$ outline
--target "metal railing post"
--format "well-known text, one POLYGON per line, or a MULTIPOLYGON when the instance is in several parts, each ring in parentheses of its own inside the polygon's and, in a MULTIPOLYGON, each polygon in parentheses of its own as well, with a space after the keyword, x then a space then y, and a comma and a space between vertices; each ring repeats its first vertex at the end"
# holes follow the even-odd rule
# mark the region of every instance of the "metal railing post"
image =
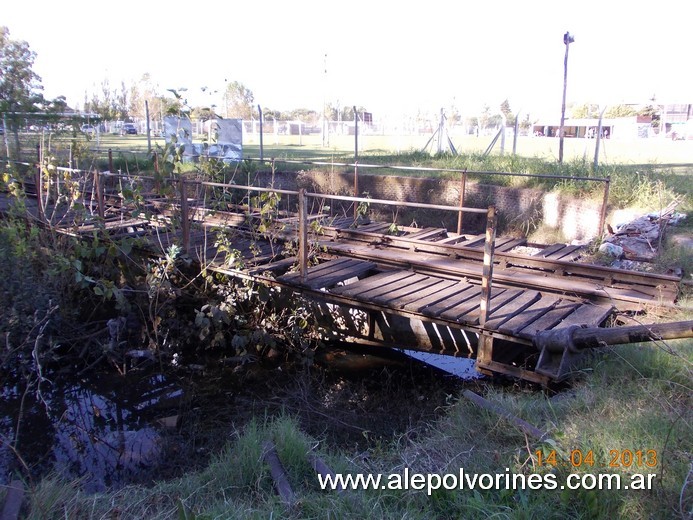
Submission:
POLYGON ((465 199, 466 186, 467 174, 467 170, 465 169, 462 174, 461 180, 460 193, 460 200, 459 204, 460 210, 458 216, 457 233, 461 234, 462 230, 463 220, 463 211, 465 199))
POLYGON ((307 214, 306 193, 305 189, 301 188, 298 193, 299 205, 299 248, 298 253, 300 270, 301 282, 305 281, 307 271, 308 253, 308 237, 307 214))
MULTIPOLYGON (((358 164, 356 161, 354 164, 354 197, 358 197, 358 189, 359 191, 358 182, 358 164)), ((355 224, 358 217, 358 206, 356 203, 354 206, 354 218, 355 224)))

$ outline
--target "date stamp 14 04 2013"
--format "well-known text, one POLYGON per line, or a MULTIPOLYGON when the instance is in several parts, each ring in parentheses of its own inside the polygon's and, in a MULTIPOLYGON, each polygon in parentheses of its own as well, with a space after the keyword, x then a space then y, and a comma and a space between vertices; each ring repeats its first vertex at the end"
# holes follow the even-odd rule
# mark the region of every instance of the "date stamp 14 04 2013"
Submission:
POLYGON ((609 450, 607 457, 597 457, 592 450, 573 449, 565 456, 561 456, 553 449, 548 451, 538 450, 534 453, 538 466, 567 467, 577 469, 610 468, 614 469, 643 468, 655 468, 658 463, 658 452, 653 449, 642 450, 618 449, 609 450))

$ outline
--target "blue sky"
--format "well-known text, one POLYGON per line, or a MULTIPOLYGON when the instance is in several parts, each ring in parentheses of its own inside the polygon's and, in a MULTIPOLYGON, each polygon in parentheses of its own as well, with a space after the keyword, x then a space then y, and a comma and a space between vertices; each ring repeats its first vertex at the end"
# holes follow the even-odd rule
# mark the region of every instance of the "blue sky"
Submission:
POLYGON ((568 74, 568 103, 644 103, 654 94, 659 102, 693 102, 693 68, 688 57, 693 49, 688 2, 666 0, 648 4, 586 0, 581 2, 525 1, 454 2, 433 0, 427 2, 331 1, 191 2, 125 1, 101 3, 78 0, 63 0, 38 7, 35 2, 6 2, 0 15, 0 24, 8 26, 13 38, 26 40, 37 54, 34 70, 42 77, 46 96, 66 95, 71 106, 82 104, 85 92, 95 92, 106 77, 114 88, 124 80, 127 86, 148 72, 161 89, 186 87, 192 102, 214 101, 208 91, 224 89, 225 81, 239 81, 252 90, 261 106, 282 110, 302 107, 320 109, 324 99, 333 104, 363 106, 376 114, 410 114, 418 110, 433 111, 455 104, 462 113, 477 113, 485 103, 495 110, 506 97, 512 109, 548 117, 559 114, 563 81, 564 33, 569 30, 576 40, 570 47, 568 74))

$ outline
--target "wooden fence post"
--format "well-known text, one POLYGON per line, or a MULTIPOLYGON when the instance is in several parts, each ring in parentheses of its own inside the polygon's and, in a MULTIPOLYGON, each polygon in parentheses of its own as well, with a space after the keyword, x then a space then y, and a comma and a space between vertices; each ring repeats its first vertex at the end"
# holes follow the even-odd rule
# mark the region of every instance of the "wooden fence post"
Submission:
POLYGON ((105 201, 102 180, 101 175, 98 170, 94 169, 94 181, 97 199, 97 206, 98 214, 101 219, 105 218, 105 201))
POLYGON ((42 189, 42 164, 41 149, 40 144, 37 144, 37 168, 35 174, 35 179, 37 199, 37 208, 38 218, 41 222, 45 221, 45 210, 43 202, 42 189))
POLYGON ((269 441, 265 441, 262 446, 263 455, 263 459, 269 467, 272 478, 277 492, 286 506, 293 507, 296 502, 296 498, 289 481, 286 471, 283 466, 273 443, 269 441))
POLYGON ((184 251, 188 253, 190 237, 190 228, 187 193, 185 178, 180 178, 180 195, 181 217, 182 239, 182 246, 184 251))
POLYGON ((308 234, 307 215, 306 192, 304 188, 300 188, 298 196, 299 200, 299 250, 298 254, 300 267, 301 282, 305 281, 307 269, 308 255, 308 234))
POLYGON ((113 170, 113 157, 112 150, 110 147, 108 150, 108 156, 109 172, 111 173, 115 172, 113 170))
POLYGON ((479 339, 479 343, 477 351, 477 365, 482 366, 491 361, 492 357, 493 337, 483 331, 489 315, 492 285, 493 267, 493 260, 495 245, 496 223, 496 210, 494 206, 489 206, 487 216, 487 224, 484 251, 479 324, 482 329, 479 339))

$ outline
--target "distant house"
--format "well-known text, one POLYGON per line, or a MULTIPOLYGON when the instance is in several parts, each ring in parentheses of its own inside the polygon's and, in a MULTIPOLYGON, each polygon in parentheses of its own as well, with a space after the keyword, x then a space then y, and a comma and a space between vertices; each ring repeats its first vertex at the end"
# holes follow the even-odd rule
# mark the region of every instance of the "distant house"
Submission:
POLYGON ((671 135, 675 138, 678 136, 684 138, 693 136, 691 130, 693 126, 693 104, 675 104, 673 105, 665 105, 661 115, 661 120, 665 131, 667 135, 671 135))
MULTIPOLYGON (((601 127, 602 137, 607 138, 624 138, 649 137, 652 119, 650 116, 632 116, 617 118, 603 118, 601 127)), ((599 120, 595 118, 582 118, 580 119, 566 119, 564 126, 564 136, 570 138, 596 138, 599 127, 599 120)), ((535 136, 559 137, 560 123, 546 120, 537 122, 533 126, 533 132, 535 136)))
MULTIPOLYGON (((644 138, 654 135, 657 131, 653 129, 651 116, 628 116, 630 117, 608 118, 602 118, 602 137, 609 138, 633 138, 637 137, 644 138)), ((690 128, 693 117, 693 105, 689 104, 662 105, 660 113, 660 121, 667 135, 673 131, 681 133, 684 128, 690 128)), ((564 137, 592 138, 596 137, 599 124, 598 118, 582 118, 580 119, 566 119, 564 125, 564 137)), ((560 122, 555 120, 541 120, 533 124, 532 131, 534 136, 559 137, 560 122)))

